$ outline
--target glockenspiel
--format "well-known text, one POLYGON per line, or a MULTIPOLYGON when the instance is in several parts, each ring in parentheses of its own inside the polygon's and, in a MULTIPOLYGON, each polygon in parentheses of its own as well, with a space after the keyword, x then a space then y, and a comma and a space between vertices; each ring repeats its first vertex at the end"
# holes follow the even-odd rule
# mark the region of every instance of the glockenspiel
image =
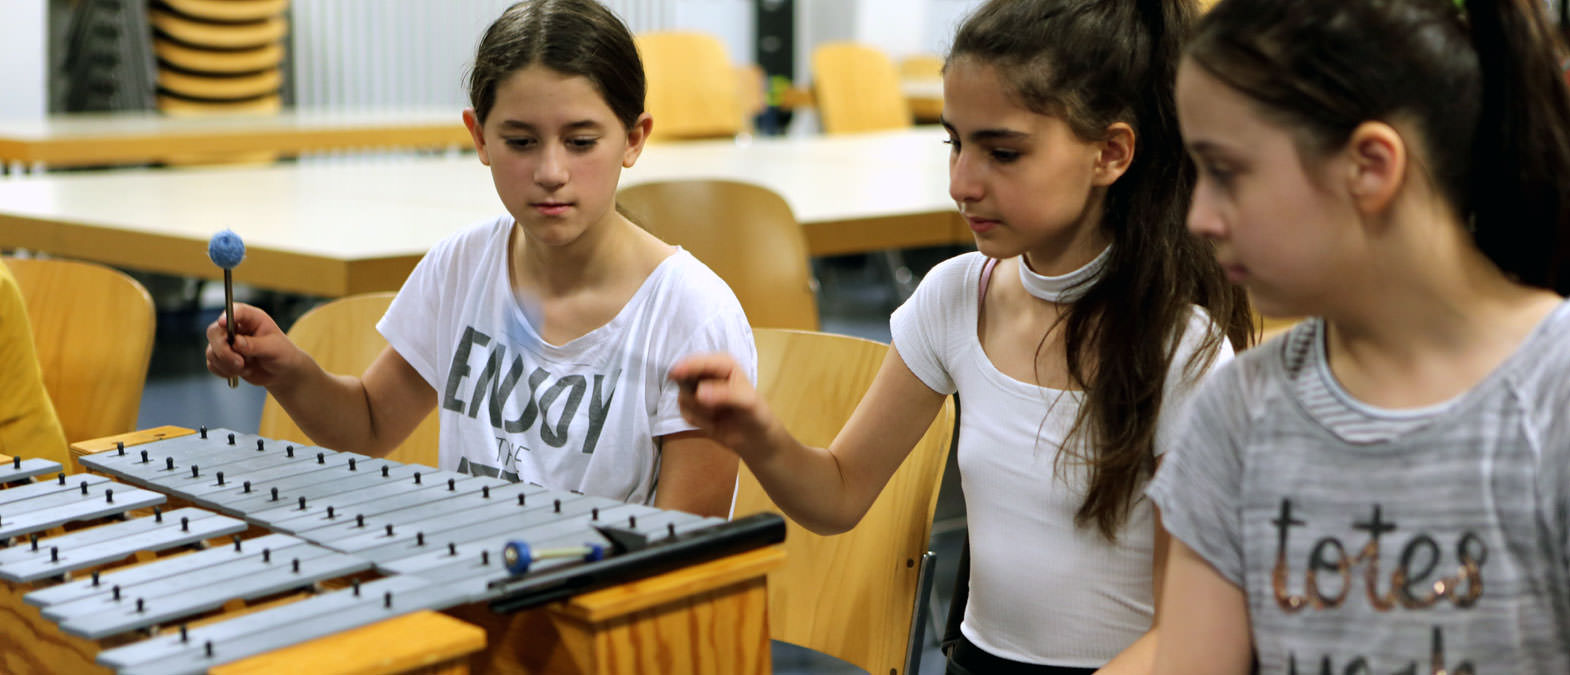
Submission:
MULTIPOLYGON (((15 463, 12 487, 0 491, 0 537, 14 545, 0 551, 0 578, 8 582, 11 600, 19 596, 31 630, 58 631, 79 657, 70 667, 129 673, 195 673, 419 611, 442 610, 484 624, 495 640, 516 631, 512 614, 598 588, 738 555, 783 540, 783 521, 771 513, 731 522, 575 493, 267 439, 220 428, 125 446, 79 458, 93 474, 47 478, 52 468, 15 463), (533 561, 523 575, 508 570, 502 551, 592 548, 607 553, 596 559, 553 557, 533 561), (233 619, 224 615, 239 606, 263 607, 233 619), (53 527, 54 537, 32 538, 53 527)), ((493 645, 492 653, 513 653, 511 661, 493 654, 474 663, 527 670, 516 645, 493 645)))

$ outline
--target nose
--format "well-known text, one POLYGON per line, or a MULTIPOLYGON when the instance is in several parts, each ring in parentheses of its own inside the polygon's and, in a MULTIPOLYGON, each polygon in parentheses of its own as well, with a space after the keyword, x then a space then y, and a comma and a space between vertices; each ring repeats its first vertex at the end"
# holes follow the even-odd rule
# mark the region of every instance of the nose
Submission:
POLYGON ((559 144, 547 144, 540 154, 540 160, 535 168, 534 179, 537 184, 549 191, 553 191, 565 185, 568 181, 570 176, 567 168, 566 155, 566 149, 559 144))
POLYGON ((1202 181, 1196 186, 1187 216, 1186 225, 1191 234, 1201 238, 1215 240, 1224 238, 1227 233, 1225 222, 1215 204, 1214 199, 1202 181))
POLYGON ((961 206, 965 204, 980 201, 984 194, 983 184, 978 175, 971 157, 965 150, 959 150, 951 153, 950 160, 950 177, 949 192, 952 200, 961 206))

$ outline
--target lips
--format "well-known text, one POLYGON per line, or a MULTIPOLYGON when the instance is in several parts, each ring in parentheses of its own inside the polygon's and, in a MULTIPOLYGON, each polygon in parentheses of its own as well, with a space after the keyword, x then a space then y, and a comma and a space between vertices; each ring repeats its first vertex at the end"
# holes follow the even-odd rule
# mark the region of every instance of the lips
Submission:
POLYGON ((572 207, 572 203, 558 202, 537 202, 530 205, 543 215, 552 216, 561 215, 565 213, 572 207))
POLYGON ((971 230, 976 234, 982 234, 990 231, 1001 225, 1001 221, 990 219, 968 216, 964 216, 971 230))

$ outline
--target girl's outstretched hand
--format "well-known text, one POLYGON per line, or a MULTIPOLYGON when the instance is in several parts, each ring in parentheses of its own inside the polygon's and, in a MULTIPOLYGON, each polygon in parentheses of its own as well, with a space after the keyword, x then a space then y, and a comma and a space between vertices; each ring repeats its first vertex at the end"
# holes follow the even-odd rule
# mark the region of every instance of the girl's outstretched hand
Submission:
POLYGON ((679 404, 684 419, 698 427, 713 440, 730 448, 746 459, 764 447, 774 421, 767 407, 750 382, 744 369, 729 355, 716 353, 690 356, 677 363, 668 376, 680 385, 679 404))
POLYGON ((228 342, 227 318, 222 313, 207 329, 206 366, 211 373, 220 377, 240 377, 255 385, 267 387, 277 383, 282 376, 298 363, 303 354, 278 327, 272 318, 259 308, 241 303, 234 303, 235 342, 232 348, 228 342))

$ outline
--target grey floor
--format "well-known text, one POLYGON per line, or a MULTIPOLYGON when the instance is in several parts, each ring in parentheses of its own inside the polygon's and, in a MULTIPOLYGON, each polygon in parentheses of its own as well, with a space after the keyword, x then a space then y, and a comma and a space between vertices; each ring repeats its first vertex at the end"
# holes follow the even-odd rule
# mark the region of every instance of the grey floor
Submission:
MULTIPOLYGON (((142 277, 159 303, 157 338, 139 415, 138 429, 164 425, 222 427, 254 433, 258 426, 264 391, 242 382, 237 389, 229 389, 225 382, 208 374, 203 366, 204 328, 215 317, 221 302, 221 290, 207 289, 192 303, 189 283, 161 277, 142 277)), ((814 268, 820 283, 820 311, 824 331, 854 335, 885 342, 889 340, 888 316, 901 298, 881 257, 816 260, 814 268)), ((935 645, 944 625, 954 587, 957 561, 965 534, 963 506, 952 456, 939 499, 933 537, 936 566, 932 596, 923 604, 930 611, 919 675, 943 673, 942 657, 935 645)), ((783 675, 861 673, 865 671, 827 656, 782 643, 774 643, 775 672, 783 675)), ((268 307, 285 323, 312 305, 310 299, 286 298, 238 289, 243 299, 268 307)), ((906 258, 917 271, 954 252, 948 250, 913 251, 906 258)))

